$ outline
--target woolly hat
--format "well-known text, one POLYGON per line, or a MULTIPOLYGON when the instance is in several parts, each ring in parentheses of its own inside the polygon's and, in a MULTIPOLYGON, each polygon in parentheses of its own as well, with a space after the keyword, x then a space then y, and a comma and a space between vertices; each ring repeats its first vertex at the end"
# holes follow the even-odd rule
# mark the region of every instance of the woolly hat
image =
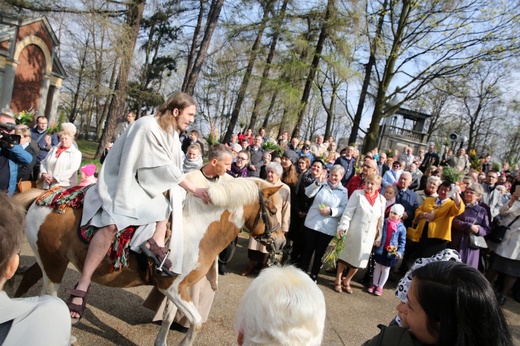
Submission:
POLYGON ((96 165, 94 164, 87 164, 79 169, 87 176, 91 176, 95 174, 96 170, 96 165))
POLYGON ((394 204, 391 208, 391 210, 390 211, 395 213, 401 217, 403 216, 404 211, 405 211, 403 206, 400 204, 394 204))
POLYGON ((293 165, 297 163, 298 161, 298 155, 295 151, 291 150, 286 150, 283 155, 283 157, 287 157, 292 163, 293 165))

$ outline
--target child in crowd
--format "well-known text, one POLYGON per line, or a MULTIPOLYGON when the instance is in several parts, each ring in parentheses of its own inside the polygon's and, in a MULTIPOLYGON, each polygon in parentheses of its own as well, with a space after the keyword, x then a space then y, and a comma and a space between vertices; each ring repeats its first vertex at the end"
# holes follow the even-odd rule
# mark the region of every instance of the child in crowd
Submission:
POLYGON ((25 211, 4 192, 0 192, 0 204, 4 215, 9 216, 0 218, 0 345, 52 345, 61 346, 70 345, 71 339, 71 319, 66 304, 59 298, 47 295, 15 299, 11 299, 3 289, 6 282, 14 276, 19 265, 20 257, 19 253, 24 241, 25 211))
POLYGON ((183 165, 183 173, 187 173, 194 170, 200 169, 203 165, 203 160, 201 154, 201 150, 198 144, 191 144, 188 148, 186 154, 183 165))
MULTIPOLYGON (((391 208, 395 203, 396 196, 398 192, 396 185, 387 185, 381 192, 384 196, 386 201, 385 210, 385 218, 389 218, 391 208)), ((377 247, 374 245, 370 256, 369 261, 365 275, 362 282, 368 286, 372 280, 374 274, 375 264, 375 251, 377 247)))
POLYGON ((80 186, 86 186, 97 183, 97 179, 95 176, 96 168, 97 168, 95 164, 86 164, 86 165, 80 168, 80 173, 81 181, 79 185, 80 186))
POLYGON ((368 288, 368 292, 378 296, 382 296, 383 288, 389 277, 391 268, 397 264, 398 259, 403 257, 406 241, 406 229, 404 225, 400 220, 404 212, 404 207, 399 204, 394 204, 391 208, 389 217, 385 219, 383 228, 381 241, 376 241, 375 257, 375 268, 373 276, 373 284, 368 288))

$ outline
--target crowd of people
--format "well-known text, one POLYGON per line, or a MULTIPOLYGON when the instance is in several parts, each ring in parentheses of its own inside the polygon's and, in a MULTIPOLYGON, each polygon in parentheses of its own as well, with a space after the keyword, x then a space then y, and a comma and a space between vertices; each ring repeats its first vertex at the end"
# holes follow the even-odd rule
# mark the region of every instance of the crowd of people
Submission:
MULTIPOLYGON (((170 254, 165 244, 167 221, 176 210, 186 191, 208 203, 207 182, 218 182, 219 178, 257 177, 281 187, 276 216, 287 237, 286 260, 317 284, 324 254, 334 238, 344 240, 336 265, 335 292, 353 294, 351 282, 357 272, 367 268, 372 274, 365 291, 380 297, 391 272, 400 262, 399 272, 406 273, 416 260, 433 256, 447 249, 455 249, 460 255, 461 266, 432 265, 426 269, 415 269, 408 300, 423 309, 425 335, 415 334, 419 327, 406 327, 418 322, 416 318, 405 318, 418 310, 408 306, 399 310, 404 328, 423 344, 442 344, 460 339, 466 331, 453 331, 448 323, 437 323, 439 315, 425 297, 434 281, 449 288, 459 285, 458 279, 462 274, 473 277, 476 283, 482 284, 483 272, 491 283, 482 288, 482 296, 488 298, 495 286, 498 296, 493 302, 503 304, 520 273, 520 171, 493 171, 486 156, 478 169, 471 168, 465 149, 461 147, 455 155, 438 155, 433 144, 414 154, 412 147, 384 152, 376 149, 362 155, 353 145, 339 150, 334 138, 319 135, 311 142, 289 137, 288 131, 282 132, 278 142, 279 152, 264 149, 263 145, 269 140, 263 127, 256 135, 251 128, 232 136, 230 142, 205 148, 196 130, 186 132, 196 113, 196 102, 187 94, 175 93, 158 110, 157 115, 135 120, 135 113, 130 112, 124 125, 118 130, 113 147, 107 148, 97 181, 93 164, 81 167, 81 154, 74 142, 75 130, 66 124, 58 135, 47 134, 47 118, 37 117, 35 128, 16 127, 24 143, 3 146, 0 164, 0 189, 12 195, 20 172, 30 180, 41 177, 44 189, 92 184, 86 195, 82 225, 91 225, 99 228, 90 243, 81 278, 71 294, 68 305, 71 318, 80 319, 84 312, 92 274, 105 255, 114 235, 127 226, 149 225, 138 237, 143 241, 136 250, 148 256, 165 275, 179 274, 182 252, 170 254), (472 247, 469 237, 490 235, 492 219, 509 228, 501 243, 488 243, 490 251, 472 247), (455 184, 442 180, 442 169, 449 166, 464 174, 463 180, 455 184), (207 183, 197 185, 191 181, 195 173, 207 183), (149 211, 145 214, 136 212, 142 209, 149 211), (205 151, 209 159, 204 165, 205 151), (81 182, 76 178, 80 169, 81 182)), ((256 280, 272 275, 293 276, 292 285, 302 281, 292 268, 282 275, 266 269, 271 265, 265 246, 250 238, 248 248, 248 260, 241 275, 261 274, 256 280)), ((261 330, 237 323, 240 344, 261 330)), ((313 334, 321 341, 323 326, 322 316, 316 313, 313 334)), ((0 122, 15 124, 10 110, 1 110, 0 122)), ((455 299, 460 292, 446 292, 446 299, 455 299)), ((453 319, 464 311, 445 311, 453 319)), ((1 128, 2 133, 14 133, 14 128, 1 128)), ((173 225, 171 241, 175 242, 177 230, 173 225)), ((318 299, 316 311, 322 309, 318 299)), ((502 344, 508 344, 508 333, 502 344)), ((225 266, 219 271, 225 275, 225 266)), ((200 287, 193 294, 200 294, 200 287)))

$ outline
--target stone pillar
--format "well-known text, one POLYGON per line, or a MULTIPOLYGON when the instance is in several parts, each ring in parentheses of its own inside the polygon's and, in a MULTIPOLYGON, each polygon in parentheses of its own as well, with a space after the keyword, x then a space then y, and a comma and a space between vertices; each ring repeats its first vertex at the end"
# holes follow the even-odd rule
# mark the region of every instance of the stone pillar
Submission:
POLYGON ((42 84, 40 91, 40 95, 38 105, 37 116, 43 116, 45 115, 45 111, 47 100, 48 92, 50 84, 50 76, 46 74, 44 74, 42 84))
POLYGON ((16 68, 18 64, 12 61, 6 61, 5 66, 5 71, 3 77, 3 83, 1 91, 0 100, 0 109, 6 107, 10 107, 12 96, 15 76, 16 68))
POLYGON ((51 83, 54 87, 54 91, 52 97, 51 108, 49 114, 49 123, 51 123, 55 120, 57 119, 57 114, 58 108, 60 101, 60 94, 63 81, 63 79, 54 77, 51 82, 51 83))

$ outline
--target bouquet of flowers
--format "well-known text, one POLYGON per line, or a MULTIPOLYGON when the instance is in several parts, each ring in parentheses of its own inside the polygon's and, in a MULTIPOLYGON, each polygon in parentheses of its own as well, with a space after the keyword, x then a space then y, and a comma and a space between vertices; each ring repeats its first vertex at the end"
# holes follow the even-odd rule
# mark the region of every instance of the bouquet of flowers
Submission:
POLYGON ((322 258, 322 266, 326 264, 328 269, 329 268, 335 268, 336 266, 337 260, 339 259, 339 255, 342 251, 344 247, 345 243, 345 235, 341 236, 341 237, 337 235, 336 236, 331 242, 332 246, 326 251, 322 258))
POLYGON ((388 245, 385 249, 388 253, 388 254, 392 255, 396 255, 397 251, 397 246, 395 245, 388 245))

